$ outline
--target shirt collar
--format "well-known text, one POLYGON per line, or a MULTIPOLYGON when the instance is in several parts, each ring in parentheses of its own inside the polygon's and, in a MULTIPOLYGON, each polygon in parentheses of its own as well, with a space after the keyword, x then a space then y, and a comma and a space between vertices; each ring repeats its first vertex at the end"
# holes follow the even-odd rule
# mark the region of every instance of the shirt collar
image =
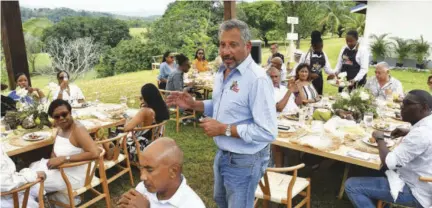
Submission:
MULTIPOLYGON (((235 68, 242 74, 244 74, 247 69, 247 68, 253 60, 250 54, 249 54, 245 60, 239 65, 235 68)), ((219 71, 223 71, 227 68, 224 67, 226 66, 222 64, 220 68, 219 67, 219 71)))
MULTIPOLYGON (((185 176, 184 178, 183 174, 181 179, 182 181, 180 185, 173 196, 170 199, 166 200, 157 201, 162 204, 166 204, 168 203, 174 206, 175 207, 180 207, 182 200, 184 200, 184 193, 186 190, 187 186, 185 176)), ((156 193, 155 195, 156 199, 157 199, 156 193)))

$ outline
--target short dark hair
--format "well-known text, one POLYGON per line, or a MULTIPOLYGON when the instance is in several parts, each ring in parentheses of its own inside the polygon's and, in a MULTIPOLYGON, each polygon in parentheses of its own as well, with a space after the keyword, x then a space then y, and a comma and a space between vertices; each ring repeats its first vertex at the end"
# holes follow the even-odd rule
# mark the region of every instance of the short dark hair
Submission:
POLYGON ((55 99, 57 100, 52 101, 48 109, 48 114, 51 118, 53 115, 53 111, 54 113, 55 109, 61 106, 66 106, 66 107, 70 113, 72 109, 72 108, 70 104, 66 101, 62 99, 55 99))
POLYGON ((68 78, 70 78, 70 76, 68 72, 64 70, 60 70, 57 74, 57 79, 59 79, 60 74, 63 73, 63 72, 67 74, 68 78))
POLYGON ((309 64, 305 63, 301 63, 297 66, 296 71, 295 80, 298 80, 299 78, 299 71, 304 68, 306 67, 307 68, 309 73, 308 80, 310 79, 311 71, 311 66, 310 68, 309 64))
POLYGON ((146 103, 148 107, 152 109, 155 113, 155 117, 156 123, 160 123, 170 118, 168 108, 160 93, 158 89, 154 84, 149 83, 144 85, 141 89, 141 95, 143 99, 146 103))
POLYGON ((201 51, 203 52, 203 60, 206 60, 205 56, 205 52, 204 49, 200 48, 198 49, 196 50, 198 51, 196 51, 194 59, 197 59, 198 57, 198 52, 201 51))
POLYGON ((314 46, 317 44, 319 44, 323 43, 323 41, 321 37, 321 33, 320 32, 315 30, 315 32, 314 30, 311 34, 311 45, 314 46))
POLYGON ((415 100, 421 104, 426 105, 430 108, 428 109, 432 109, 432 96, 429 92, 422 90, 412 90, 407 93, 413 95, 418 99, 415 100))
POLYGON ((357 40, 358 40, 358 32, 355 30, 351 30, 347 32, 347 36, 350 36, 357 40))
POLYGON ((431 74, 428 78, 428 82, 432 79, 432 75, 431 74))
POLYGON ((19 73, 15 74, 14 78, 15 76, 15 82, 17 82, 20 76, 24 76, 23 75, 27 77, 25 78, 28 78, 26 74, 24 73, 19 73))
POLYGON ((183 54, 179 54, 177 55, 176 56, 177 64, 180 66, 184 63, 189 60, 188 57, 187 57, 183 54))

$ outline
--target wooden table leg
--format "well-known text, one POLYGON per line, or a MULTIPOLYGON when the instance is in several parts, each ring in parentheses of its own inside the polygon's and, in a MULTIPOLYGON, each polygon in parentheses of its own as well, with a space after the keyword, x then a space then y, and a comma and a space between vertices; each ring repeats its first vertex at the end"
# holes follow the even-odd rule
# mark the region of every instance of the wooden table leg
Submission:
POLYGON ((271 147, 274 159, 275 167, 283 167, 284 161, 284 157, 281 147, 277 145, 273 145, 272 143, 271 147))
POLYGON ((346 163, 345 165, 344 174, 343 176, 341 185, 340 190, 338 195, 338 199, 341 200, 343 196, 344 192, 344 189, 345 183, 347 179, 349 171, 350 165, 351 164, 346 163))

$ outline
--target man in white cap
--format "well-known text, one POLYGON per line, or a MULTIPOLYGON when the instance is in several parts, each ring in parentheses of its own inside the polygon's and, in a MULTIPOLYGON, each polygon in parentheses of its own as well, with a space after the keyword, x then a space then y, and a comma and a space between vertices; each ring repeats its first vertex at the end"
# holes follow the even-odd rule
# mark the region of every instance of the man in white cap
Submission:
POLYGON ((395 93, 399 96, 403 96, 403 88, 401 82, 395 78, 391 76, 390 77, 390 72, 389 65, 385 62, 381 62, 376 65, 375 75, 372 79, 368 79, 366 84, 365 87, 366 89, 370 90, 374 97, 384 99, 388 98, 386 97, 388 96, 392 96, 394 92, 395 93))

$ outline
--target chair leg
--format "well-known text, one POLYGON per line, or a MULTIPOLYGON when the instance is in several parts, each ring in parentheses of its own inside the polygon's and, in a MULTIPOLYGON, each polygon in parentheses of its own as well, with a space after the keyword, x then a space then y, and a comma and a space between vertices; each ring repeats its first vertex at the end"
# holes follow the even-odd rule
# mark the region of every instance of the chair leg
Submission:
POLYGON ((384 206, 384 202, 380 200, 377 202, 377 208, 383 208, 384 206))
POLYGON ((307 179, 309 182, 309 184, 307 188, 307 198, 306 207, 309 208, 311 207, 311 182, 310 178, 307 178, 307 179))
POLYGON ((178 133, 179 132, 180 120, 179 110, 177 106, 176 119, 176 133, 178 133))
POLYGON ((108 183, 105 171, 103 160, 100 159, 99 162, 99 172, 100 178, 102 181, 102 186, 103 192, 105 196, 106 206, 107 208, 111 208, 111 203, 110 194, 108 186, 108 183))

